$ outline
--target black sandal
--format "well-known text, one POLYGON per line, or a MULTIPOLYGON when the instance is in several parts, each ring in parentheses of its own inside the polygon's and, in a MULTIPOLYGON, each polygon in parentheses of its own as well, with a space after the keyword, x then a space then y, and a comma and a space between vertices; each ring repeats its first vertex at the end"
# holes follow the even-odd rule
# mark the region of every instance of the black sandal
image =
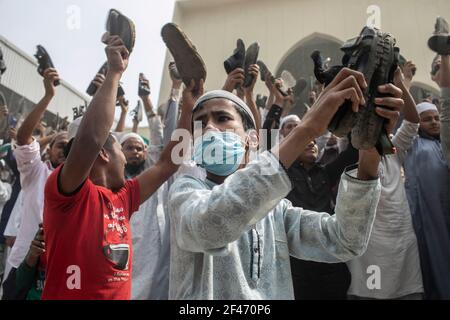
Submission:
MULTIPOLYGON (((38 73, 42 76, 44 76, 44 71, 49 68, 54 68, 54 65, 50 57, 50 56, 43 46, 39 45, 37 47, 37 51, 35 55, 38 61, 38 73)), ((59 80, 55 80, 54 82, 54 86, 58 86, 60 84, 59 80)))

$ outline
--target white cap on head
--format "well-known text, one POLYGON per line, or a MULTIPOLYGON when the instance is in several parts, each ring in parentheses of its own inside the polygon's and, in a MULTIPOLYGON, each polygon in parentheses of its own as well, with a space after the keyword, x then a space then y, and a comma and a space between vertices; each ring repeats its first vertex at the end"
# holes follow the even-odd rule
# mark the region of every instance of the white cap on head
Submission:
POLYGON ((129 133, 127 133, 123 135, 120 137, 119 142, 121 145, 127 141, 128 140, 132 138, 136 139, 140 142, 145 146, 146 146, 146 144, 143 138, 139 135, 133 132, 129 133))
POLYGON ((76 135, 82 119, 82 117, 79 117, 69 124, 68 129, 67 136, 68 134, 68 139, 69 141, 74 138, 75 138, 76 135))
POLYGON ((214 90, 206 93, 199 98, 196 102, 193 108, 192 113, 193 113, 205 102, 212 99, 217 99, 217 98, 229 100, 239 107, 248 117, 252 122, 253 125, 256 129, 256 122, 254 118, 253 114, 251 110, 244 101, 234 94, 224 90, 214 90))
POLYGON ((416 108, 419 115, 424 112, 432 110, 438 112, 437 106, 433 104, 428 102, 423 102, 419 104, 418 104, 416 108))
POLYGON ((288 122, 294 121, 297 122, 301 122, 301 119, 296 115, 289 115, 282 118, 280 124, 280 129, 282 129, 284 125, 288 122))

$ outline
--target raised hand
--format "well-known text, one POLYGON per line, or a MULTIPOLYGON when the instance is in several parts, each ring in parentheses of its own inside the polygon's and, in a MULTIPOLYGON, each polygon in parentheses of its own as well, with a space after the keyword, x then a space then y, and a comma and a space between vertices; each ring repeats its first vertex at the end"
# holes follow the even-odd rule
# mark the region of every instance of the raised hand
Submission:
POLYGON ((43 79, 45 90, 45 95, 48 97, 53 97, 55 94, 55 84, 54 86, 55 81, 59 81, 60 79, 57 71, 53 68, 49 68, 44 71, 44 81, 43 79))
POLYGON ((122 74, 126 69, 128 65, 129 53, 128 49, 127 49, 122 40, 119 36, 115 36, 105 35, 104 40, 107 45, 105 49, 108 61, 108 72, 116 72, 122 74))
POLYGON ((254 87, 258 78, 259 78, 260 67, 256 64, 254 64, 250 66, 248 70, 249 74, 252 75, 252 79, 253 79, 251 83, 248 87, 244 88, 244 91, 246 95, 252 95, 253 93, 254 87))
POLYGON ((226 81, 222 89, 227 91, 232 92, 238 87, 242 87, 244 82, 245 77, 245 73, 243 68, 237 68, 231 72, 227 77, 226 81))
POLYGON ((365 101, 362 90, 366 89, 368 86, 362 73, 344 67, 337 75, 331 83, 326 87, 302 120, 302 126, 306 128, 313 138, 319 137, 327 131, 327 128, 331 120, 339 108, 343 105, 346 100, 350 100, 352 103, 352 109, 355 113, 359 110, 360 105, 365 105, 365 101))

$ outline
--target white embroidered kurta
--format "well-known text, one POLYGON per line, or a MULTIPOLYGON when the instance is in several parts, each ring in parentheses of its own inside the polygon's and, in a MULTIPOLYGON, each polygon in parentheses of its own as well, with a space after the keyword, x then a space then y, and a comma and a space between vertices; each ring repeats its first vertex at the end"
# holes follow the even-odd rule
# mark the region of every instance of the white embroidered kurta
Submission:
POLYGON ((322 262, 335 262, 346 261, 362 254, 366 248, 380 193, 379 180, 361 181, 346 173, 342 175, 335 216, 292 207, 291 203, 284 198, 291 189, 291 183, 287 174, 279 165, 278 161, 270 152, 264 152, 257 160, 230 176, 220 185, 187 176, 178 179, 171 188, 169 207, 171 223, 171 261, 169 299, 294 299, 289 254, 300 259, 322 262), (277 169, 269 175, 264 174, 269 166, 277 169))

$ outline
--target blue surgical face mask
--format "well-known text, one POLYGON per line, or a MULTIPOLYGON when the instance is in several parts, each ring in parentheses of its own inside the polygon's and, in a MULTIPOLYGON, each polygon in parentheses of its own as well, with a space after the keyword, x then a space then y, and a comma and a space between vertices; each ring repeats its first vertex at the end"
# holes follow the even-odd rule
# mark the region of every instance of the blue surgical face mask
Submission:
POLYGON ((219 176, 227 176, 235 172, 241 164, 245 154, 245 149, 239 136, 231 132, 208 131, 201 137, 197 138, 194 144, 194 150, 193 159, 199 166, 204 168, 208 172, 212 173, 219 176))

